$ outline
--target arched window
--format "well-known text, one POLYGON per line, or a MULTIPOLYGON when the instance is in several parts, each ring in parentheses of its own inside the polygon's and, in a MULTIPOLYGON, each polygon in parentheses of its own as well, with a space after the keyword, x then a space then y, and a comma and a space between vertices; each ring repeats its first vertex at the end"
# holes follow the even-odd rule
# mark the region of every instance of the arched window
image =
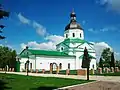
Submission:
POLYGON ((68 34, 66 34, 66 38, 68 38, 68 34))
POLYGON ((63 49, 65 48, 61 47, 61 51, 63 51, 63 49))
POLYGON ((80 32, 80 36, 81 38, 81 34, 80 32))
POLYGON ((94 63, 92 66, 94 70, 94 63))
POLYGON ((73 37, 75 37, 75 33, 73 33, 73 37))
POLYGON ((52 66, 52 63, 50 63, 50 66, 52 66))
POLYGON ((32 69, 32 63, 30 63, 30 69, 32 69))
POLYGON ((59 69, 62 69, 62 63, 59 64, 59 69))
POLYGON ((68 69, 70 69, 70 63, 68 63, 68 69))
POLYGON ((25 71, 27 68, 27 63, 25 63, 25 71))

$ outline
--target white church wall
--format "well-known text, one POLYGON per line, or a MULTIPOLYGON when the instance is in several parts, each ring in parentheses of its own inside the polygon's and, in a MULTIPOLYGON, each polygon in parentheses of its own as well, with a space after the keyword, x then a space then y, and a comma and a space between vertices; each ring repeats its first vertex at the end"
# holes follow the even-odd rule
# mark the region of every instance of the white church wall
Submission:
POLYGON ((73 52, 71 51, 67 54, 69 55, 73 55, 73 52))
POLYGON ((40 57, 42 56, 38 57, 36 57, 36 69, 41 69, 50 70, 50 63, 55 63, 59 66, 60 63, 62 63, 62 70, 64 70, 68 69, 68 63, 70 63, 70 69, 73 70, 75 69, 75 58, 71 57, 59 57, 49 56, 51 57, 47 56, 43 57, 44 56, 40 57))
POLYGON ((96 60, 94 59, 92 59, 90 63, 90 69, 93 69, 93 67, 95 71, 96 69, 96 60), (94 68, 93 66, 94 64, 94 68))
POLYGON ((88 54, 96 58, 96 54, 94 53, 90 53, 88 54))
POLYGON ((66 38, 66 34, 69 36, 67 38, 72 38, 70 39, 77 38, 84 39, 84 37, 83 30, 77 29, 71 29, 64 32, 64 37, 66 38), (75 33, 75 37, 73 37, 73 33, 75 33), (80 36, 81 33, 81 38, 80 36))
POLYGON ((80 45, 82 43, 71 43, 70 42, 69 47, 76 47, 80 45))
POLYGON ((82 45, 78 47, 79 49, 79 47, 84 49, 86 47, 88 49, 93 49, 86 43, 82 44, 82 45))
POLYGON ((20 61, 20 71, 23 71, 25 68, 25 64, 28 59, 26 58, 21 58, 20 61))
MULTIPOLYGON (((76 69, 82 69, 82 59, 77 58, 76 63, 76 69)), ((96 70, 96 60, 94 59, 92 59, 90 63, 90 68, 88 69, 93 69, 93 64, 94 66, 94 70, 96 70)))
MULTIPOLYGON (((28 58, 21 58, 20 61, 20 71, 26 70, 25 69, 25 64, 28 59, 28 58)), ((31 64, 32 62, 32 68, 35 69, 35 59, 30 59, 29 57, 29 69, 29 71, 31 67, 30 64, 31 66, 30 62, 31 64)))
POLYGON ((32 64, 32 69, 35 69, 36 68, 35 61, 36 63, 35 59, 36 58, 32 59, 29 59, 30 63, 29 61, 29 70, 31 68, 30 64, 31 66, 31 62, 32 64))
MULTIPOLYGON (((81 68, 82 64, 82 59, 79 59, 80 56, 84 54, 84 52, 76 52, 76 61, 77 65, 76 63, 76 69, 81 69, 82 67, 81 68)), ((92 69, 93 67, 94 64, 94 69, 96 70, 96 59, 92 59, 90 63, 90 69, 92 69)), ((96 53, 89 53, 91 56, 96 57, 95 54, 96 53)))

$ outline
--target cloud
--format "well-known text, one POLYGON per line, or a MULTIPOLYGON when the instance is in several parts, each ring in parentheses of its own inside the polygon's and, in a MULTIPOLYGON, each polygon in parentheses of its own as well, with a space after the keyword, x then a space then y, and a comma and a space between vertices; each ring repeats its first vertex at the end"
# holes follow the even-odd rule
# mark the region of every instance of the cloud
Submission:
POLYGON ((105 5, 107 9, 108 10, 112 10, 117 12, 120 13, 120 0, 96 0, 98 4, 99 3, 101 5, 105 5))
POLYGON ((93 28, 89 28, 88 31, 92 33, 96 34, 100 32, 102 32, 98 29, 93 28))
POLYGON ((44 27, 40 24, 35 21, 33 21, 33 26, 36 30, 36 31, 40 36, 44 36, 48 34, 46 31, 46 28, 44 27))
POLYGON ((44 39, 51 41, 56 44, 57 44, 63 41, 64 39, 64 37, 59 35, 52 35, 48 36, 44 39))
POLYGON ((27 45, 23 43, 19 45, 22 47, 20 48, 25 49, 27 45))
POLYGON ((18 17, 21 23, 26 24, 30 24, 30 20, 25 17, 20 13, 19 12, 18 17))
POLYGON ((95 51, 96 51, 97 61, 98 62, 102 53, 102 51, 106 48, 110 48, 112 52, 113 50, 114 52, 115 61, 116 60, 120 60, 120 53, 119 52, 115 52, 111 46, 104 42, 97 42, 99 43, 94 43, 95 51))
POLYGON ((120 60, 120 53, 118 52, 114 52, 114 56, 116 60, 120 60))
POLYGON ((30 20, 22 15, 20 12, 17 16, 18 16, 18 18, 20 21, 21 22, 24 24, 28 24, 28 25, 33 27, 31 28, 33 28, 37 31, 35 32, 41 36, 44 36, 48 34, 45 27, 37 22, 35 21, 30 20))
POLYGON ((110 48, 112 51, 111 45, 110 47, 107 43, 103 42, 97 42, 99 43, 94 43, 94 47, 96 52, 97 62, 99 61, 102 51, 106 48, 110 48))
MULTIPOLYGON (((62 36, 52 35, 45 38, 45 39, 50 41, 39 43, 35 41, 31 41, 26 44, 24 43, 21 44, 21 48, 24 49, 25 49, 27 45, 29 48, 43 50, 56 50, 56 44, 61 42, 62 40, 63 42, 63 37, 62 36), (58 37, 56 39, 56 41, 54 37, 58 37)), ((97 42, 99 43, 91 42, 95 45, 94 46, 96 53, 97 62, 99 62, 99 60, 103 50, 106 48, 110 48, 111 50, 112 51, 113 51, 112 47, 107 44, 108 43, 102 42, 97 42)), ((114 52, 115 58, 116 60, 120 60, 120 53, 118 52, 114 52)))
POLYGON ((105 32, 109 32, 107 31, 112 32, 120 32, 119 27, 120 29, 120 25, 110 25, 112 26, 107 26, 99 29, 89 28, 88 31, 94 33, 105 32))
POLYGON ((40 43, 35 42, 37 41, 31 41, 27 43, 28 44, 23 43, 20 45, 22 49, 25 49, 26 45, 27 46, 33 49, 37 49, 48 50, 56 50, 56 44, 57 44, 64 40, 64 37, 57 35, 59 36, 55 35, 49 35, 51 36, 46 36, 44 39, 47 41, 40 43))
POLYGON ((39 35, 44 37, 42 38, 46 41, 42 43, 38 43, 35 41, 30 41, 26 44, 25 43, 21 43, 20 45, 22 49, 26 49, 24 48, 27 46, 31 47, 29 48, 38 49, 51 50, 55 50, 56 48, 56 44, 57 44, 64 40, 64 37, 63 37, 59 35, 51 35, 47 32, 45 27, 37 22, 35 21, 30 20, 26 18, 22 15, 21 14, 20 12, 18 15, 19 20, 24 24, 29 24, 29 26, 32 26, 32 29, 33 27, 36 31, 38 35, 39 33, 39 35))
POLYGON ((89 27, 88 31, 94 33, 98 33, 98 31, 96 29, 90 28, 89 27))
POLYGON ((30 48, 35 49, 48 50, 56 50, 56 47, 54 43, 50 41, 49 42, 39 43, 35 42, 37 41, 31 41, 26 44, 22 43, 21 46, 24 50, 26 45, 27 46, 30 48))
POLYGON ((106 32, 110 30, 109 28, 103 28, 99 30, 102 32, 106 32))

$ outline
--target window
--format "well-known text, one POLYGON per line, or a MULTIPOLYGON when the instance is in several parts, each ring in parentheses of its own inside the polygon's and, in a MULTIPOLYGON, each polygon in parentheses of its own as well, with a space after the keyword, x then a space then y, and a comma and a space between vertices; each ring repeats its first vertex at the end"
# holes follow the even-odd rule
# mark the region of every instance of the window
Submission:
POLYGON ((94 63, 92 66, 94 70, 94 63))
POLYGON ((80 32, 80 36, 81 38, 81 34, 80 32))
POLYGON ((66 38, 68 38, 68 34, 66 34, 66 38))
POLYGON ((62 69, 62 63, 59 64, 59 69, 62 69))
POLYGON ((63 51, 63 49, 65 48, 61 47, 61 51, 63 51))
POLYGON ((52 63, 50 63, 50 66, 52 66, 52 63))
POLYGON ((27 63, 25 63, 25 71, 27 68, 27 63))
POLYGON ((30 69, 32 69, 32 63, 30 63, 30 69))
POLYGON ((68 63, 68 69, 70 69, 70 63, 68 63))
POLYGON ((75 37, 75 33, 73 33, 73 37, 75 37))

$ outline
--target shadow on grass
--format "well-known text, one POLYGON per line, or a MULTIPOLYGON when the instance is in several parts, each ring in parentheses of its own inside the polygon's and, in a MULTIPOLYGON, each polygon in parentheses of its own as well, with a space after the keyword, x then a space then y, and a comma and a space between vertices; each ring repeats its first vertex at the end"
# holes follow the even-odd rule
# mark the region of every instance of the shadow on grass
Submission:
POLYGON ((56 87, 44 86, 40 86, 42 87, 34 88, 29 89, 31 90, 52 90, 58 88, 56 87))
POLYGON ((12 89, 10 88, 12 87, 8 87, 5 85, 9 83, 7 83, 2 80, 0 80, 0 90, 12 89))

